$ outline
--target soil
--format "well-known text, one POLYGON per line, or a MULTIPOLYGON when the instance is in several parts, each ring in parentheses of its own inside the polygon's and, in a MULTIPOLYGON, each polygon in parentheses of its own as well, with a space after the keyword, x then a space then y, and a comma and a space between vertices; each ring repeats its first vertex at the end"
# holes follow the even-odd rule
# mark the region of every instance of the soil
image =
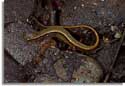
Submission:
MULTIPOLYGON (((62 75, 63 79, 58 76, 54 67, 54 63, 63 58, 60 58, 60 55, 66 56, 66 51, 70 52, 74 52, 74 56, 73 54, 72 57, 77 57, 79 53, 83 55, 87 55, 91 57, 96 60, 101 67, 103 72, 101 79, 97 82, 104 82, 105 76, 110 72, 108 71, 112 72, 107 82, 124 82, 125 80, 125 70, 124 72, 125 66, 124 62, 125 60, 124 58, 125 56, 124 52, 125 48, 125 40, 122 45, 123 46, 119 46, 121 45, 120 38, 122 38, 122 34, 119 38, 116 34, 122 33, 124 29, 125 21, 125 1, 123 0, 67 0, 56 0, 60 2, 54 2, 55 6, 56 4, 57 9, 53 8, 57 13, 53 15, 52 6, 44 5, 48 2, 40 2, 40 0, 35 0, 38 1, 37 3, 33 0, 5 0, 4 5, 4 43, 5 41, 4 50, 5 50, 4 55, 4 81, 5 83, 9 83, 13 82, 15 83, 26 82, 34 82, 38 83, 43 82, 50 82, 48 83, 57 82, 71 82, 71 77, 74 70, 72 69, 73 65, 74 64, 68 64, 71 66, 68 66, 69 70, 68 69, 68 73, 67 77, 65 73, 66 70, 61 70, 65 72, 62 75), (47 49, 44 54, 40 55, 40 44, 46 40, 49 40, 51 35, 47 37, 43 37, 43 39, 40 39, 36 41, 28 43, 23 39, 23 35, 20 34, 28 33, 28 34, 35 31, 39 31, 39 27, 34 21, 30 21, 30 17, 31 15, 36 17, 42 24, 47 25, 75 25, 84 24, 92 26, 98 32, 100 39, 99 47, 92 51, 88 52, 81 52, 74 50, 70 47, 61 41, 56 39, 52 39, 56 42, 56 48, 58 49, 51 50, 53 46, 50 46, 50 51, 47 49), (118 52, 117 59, 114 66, 112 70, 109 69, 113 62, 117 52, 118 52), (35 60, 38 56, 38 62, 34 63, 34 58, 35 60), (35 7, 35 3, 38 4, 36 9, 35 7), (118 50, 118 47, 121 47, 119 52, 118 50), (61 55, 60 52, 64 52, 61 55)), ((80 33, 84 33, 84 31, 76 30, 78 31, 72 30, 71 33, 74 37, 79 38, 79 37, 74 35, 75 32, 80 33)), ((88 34, 87 37, 83 39, 88 43, 91 38, 88 34)), ((69 61, 75 61, 76 65, 80 62, 78 58, 74 60, 72 59, 69 61)))

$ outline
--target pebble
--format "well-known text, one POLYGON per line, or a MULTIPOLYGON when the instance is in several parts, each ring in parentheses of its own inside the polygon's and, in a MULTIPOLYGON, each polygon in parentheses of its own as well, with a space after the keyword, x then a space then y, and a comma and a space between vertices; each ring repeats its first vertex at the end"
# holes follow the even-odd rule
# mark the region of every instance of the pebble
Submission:
POLYGON ((121 34, 122 33, 118 32, 113 36, 117 39, 121 38, 121 34))
POLYGON ((93 5, 97 6, 97 3, 93 3, 93 5))
POLYGON ((74 10, 78 9, 76 8, 78 7, 74 6, 74 10))
POLYGON ((29 19, 27 17, 26 21, 29 22, 29 19))
POLYGON ((123 22, 121 25, 124 29, 125 25, 123 22))
POLYGON ((48 59, 44 59, 43 62, 43 64, 46 64, 48 61, 48 59))
POLYGON ((118 28, 117 26, 111 26, 111 31, 115 31, 119 29, 118 28))
POLYGON ((102 0, 100 1, 104 1, 106 0, 102 0))
POLYGON ((81 4, 82 7, 84 7, 84 4, 81 4))
POLYGON ((103 39, 104 43, 109 43, 110 42, 109 38, 108 38, 104 36, 103 35, 103 39))
POLYGON ((65 58, 70 58, 67 56, 65 56, 65 58))

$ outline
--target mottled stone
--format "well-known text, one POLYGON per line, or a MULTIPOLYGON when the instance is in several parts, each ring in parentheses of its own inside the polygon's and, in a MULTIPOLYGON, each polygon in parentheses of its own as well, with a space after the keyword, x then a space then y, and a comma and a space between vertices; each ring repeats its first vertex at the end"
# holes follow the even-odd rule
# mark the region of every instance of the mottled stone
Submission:
POLYGON ((19 20, 19 19, 23 21, 25 20, 26 22, 26 20, 29 16, 31 13, 33 9, 33 0, 26 0, 28 1, 24 0, 10 0, 12 1, 8 0, 5 0, 4 3, 4 21, 5 23, 12 22, 19 20))
POLYGON ((23 68, 17 63, 16 62, 7 52, 4 52, 4 69, 3 67, 4 73, 3 72, 4 76, 4 79, 3 77, 4 83, 16 83, 21 81, 22 79, 23 74, 21 70, 23 68))
POLYGON ((33 32, 32 28, 26 24, 22 23, 13 23, 10 25, 6 28, 5 27, 4 34, 4 47, 13 57, 16 61, 23 65, 28 62, 32 61, 32 57, 33 59, 38 53, 38 47, 36 43, 29 42, 25 39, 25 35, 29 34, 29 33, 33 32))
POLYGON ((85 57, 81 59, 82 62, 80 66, 77 70, 73 72, 73 79, 76 79, 71 82, 80 83, 86 83, 99 82, 102 77, 103 73, 103 72, 99 64, 93 59, 91 58, 93 57, 89 57, 85 56, 87 57, 83 56, 85 57))
MULTIPOLYGON (((100 65, 96 60, 91 57, 89 57, 85 55, 74 52, 65 51, 61 51, 57 48, 48 48, 45 53, 45 55, 43 59, 40 64, 38 64, 37 68, 31 68, 31 70, 29 70, 29 72, 33 70, 34 71, 30 76, 36 75, 34 77, 34 78, 33 82, 44 83, 50 83, 67 82, 77 83, 92 82, 99 82, 103 75, 103 71, 100 65), (84 81, 80 82, 77 79, 77 78, 82 79, 84 79, 84 81), (55 52, 56 54, 56 55, 54 54, 55 52), (85 70, 86 72, 86 73, 84 72, 85 70), (85 73, 80 73, 83 72, 85 73), (79 75, 81 76, 76 76, 79 75), (75 77, 75 81, 74 79, 75 77)), ((28 72, 27 75, 29 74, 28 72)), ((31 76, 30 78, 32 78, 31 76)))
POLYGON ((55 77, 50 76, 46 74, 40 74, 42 75, 38 75, 37 78, 35 78, 34 82, 41 83, 52 83, 59 82, 57 78, 55 77))
POLYGON ((67 79, 68 81, 66 69, 64 68, 65 60, 63 59, 61 59, 57 61, 54 65, 54 67, 56 71, 56 73, 58 76, 59 77, 64 80, 66 81, 67 79))

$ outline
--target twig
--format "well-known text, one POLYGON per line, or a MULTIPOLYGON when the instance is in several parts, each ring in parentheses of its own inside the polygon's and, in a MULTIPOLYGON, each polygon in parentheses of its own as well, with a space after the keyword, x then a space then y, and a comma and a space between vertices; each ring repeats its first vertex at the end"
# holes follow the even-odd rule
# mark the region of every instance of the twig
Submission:
POLYGON ((123 32, 123 35, 120 41, 120 44, 114 57, 113 63, 112 63, 110 67, 109 72, 106 76, 104 80, 104 82, 108 82, 110 76, 112 72, 112 70, 116 62, 118 55, 119 51, 124 40, 125 34, 125 29, 123 32))

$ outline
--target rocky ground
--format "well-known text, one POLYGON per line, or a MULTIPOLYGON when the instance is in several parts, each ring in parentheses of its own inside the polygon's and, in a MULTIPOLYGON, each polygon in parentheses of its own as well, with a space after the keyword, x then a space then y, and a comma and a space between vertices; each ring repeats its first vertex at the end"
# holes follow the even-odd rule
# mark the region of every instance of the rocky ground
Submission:
MULTIPOLYGON (((4 5, 4 39, 3 37, 4 43, 4 82, 6 83, 10 82, 13 83, 26 82, 45 83, 66 82, 79 83, 88 82, 86 83, 92 82, 125 82, 125 69, 124 71, 125 66, 124 61, 125 53, 124 55, 125 46, 125 42, 120 42, 123 37, 123 33, 125 21, 125 1, 123 0, 65 0, 56 0, 60 2, 53 5, 58 8, 58 9, 53 8, 56 12, 60 12, 56 16, 52 15, 52 10, 53 4, 52 6, 43 6, 45 2, 40 2, 40 0, 5 0, 4 5), (56 24, 63 25, 75 25, 84 24, 89 25, 96 29, 97 33, 98 32, 100 39, 99 47, 92 51, 88 52, 80 52, 67 45, 61 41, 56 39, 51 39, 51 34, 50 36, 46 36, 42 38, 32 42, 28 42, 24 39, 25 35, 35 31, 39 31, 39 26, 30 21, 29 17, 31 15, 36 17, 42 24, 47 25, 52 25, 56 24), (110 76, 107 81, 105 81, 105 76, 110 73, 111 72, 110 76), (115 57, 118 59, 116 60, 112 70, 110 68, 114 61, 115 57), (34 3, 37 3, 36 7, 34 3)), ((88 43, 92 41, 89 40, 94 38, 86 34, 87 36, 86 38, 82 38, 88 43)), ((76 30, 72 30, 71 33, 73 36, 75 32, 76 33, 84 34, 84 31, 76 30)), ((77 35, 76 38, 80 38, 77 35)))

